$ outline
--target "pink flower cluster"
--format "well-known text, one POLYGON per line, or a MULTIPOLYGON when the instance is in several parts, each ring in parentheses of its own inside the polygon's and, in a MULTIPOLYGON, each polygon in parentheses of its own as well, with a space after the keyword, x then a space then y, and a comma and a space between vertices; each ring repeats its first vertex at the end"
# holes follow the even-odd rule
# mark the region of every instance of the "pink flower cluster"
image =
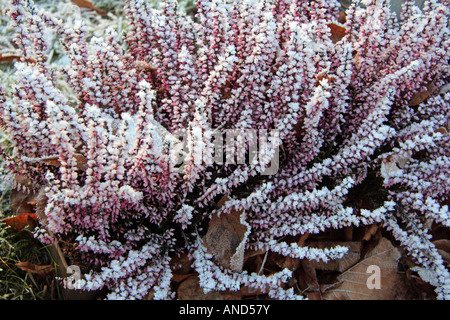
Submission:
MULTIPOLYGON (((320 250, 284 242, 283 237, 381 222, 405 247, 435 287, 439 299, 450 298, 450 275, 430 237, 429 220, 448 228, 450 224, 448 206, 443 203, 450 193, 450 140, 448 119, 450 114, 448 1, 428 0, 421 12, 411 0, 405 0, 400 22, 389 9, 389 1, 363 0, 364 7, 353 5, 346 11, 346 24, 337 22, 338 2, 331 0, 306 1, 302 0, 198 0, 195 18, 177 11, 177 0, 165 0, 158 11, 142 0, 128 0, 126 11, 130 24, 123 47, 111 29, 104 38, 89 37, 81 23, 70 28, 26 0, 13 0, 9 12, 19 32, 18 45, 23 47, 23 61, 15 65, 20 82, 13 99, 0 101, 1 124, 15 146, 16 158, 3 155, 13 174, 29 177, 32 189, 46 196, 44 231, 56 240, 75 241, 86 260, 98 266, 78 285, 89 290, 108 287, 112 299, 143 298, 152 289, 156 299, 174 298, 170 290, 171 258, 178 253, 189 252, 204 290, 238 290, 241 285, 251 285, 276 298, 302 298, 292 289, 279 288, 291 274, 287 269, 270 276, 231 271, 216 264, 200 239, 211 216, 243 211, 249 232, 244 249, 260 249, 300 259, 325 260, 343 258, 347 249, 342 247, 320 250), (215 149, 210 132, 232 130, 278 130, 278 171, 272 175, 261 175, 274 157, 266 156, 256 163, 227 165, 200 160, 198 155, 215 149), (71 63, 56 67, 46 61, 48 31, 56 32, 71 63), (373 210, 362 209, 347 199, 362 185, 372 184, 378 191, 373 210), (77 101, 70 101, 56 85, 62 76, 76 93, 77 101), (335 25, 347 31, 338 41, 333 33, 335 25), (219 207, 215 204, 226 195, 229 200, 219 207), (181 154, 182 166, 172 159, 181 154), (175 148, 185 143, 183 153, 175 148)), ((241 145, 248 154, 252 142, 241 145)))

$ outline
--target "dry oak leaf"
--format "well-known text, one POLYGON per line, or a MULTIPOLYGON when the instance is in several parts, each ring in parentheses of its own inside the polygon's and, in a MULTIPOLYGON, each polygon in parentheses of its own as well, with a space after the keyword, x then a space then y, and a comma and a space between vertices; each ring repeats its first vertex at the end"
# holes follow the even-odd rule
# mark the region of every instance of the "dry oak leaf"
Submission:
POLYGON ((24 262, 20 262, 15 264, 16 266, 25 271, 35 274, 39 276, 44 277, 54 272, 54 267, 51 265, 36 265, 30 262, 26 261, 24 262))
POLYGON ((244 220, 245 216, 245 212, 241 211, 233 210, 229 213, 224 213, 220 215, 214 215, 211 219, 208 226, 208 230, 203 239, 208 252, 212 254, 218 264, 235 272, 241 272, 244 261, 245 246, 250 229, 249 225, 244 220))
POLYGON ((397 272, 398 262, 401 256, 400 250, 393 246, 389 240, 385 238, 381 238, 377 245, 370 251, 369 251, 364 259, 338 276, 337 281, 333 286, 328 288, 322 295, 323 299, 328 300, 389 300, 394 298, 397 294, 398 287, 401 287, 400 283, 401 277, 397 272), (376 280, 374 286, 372 280, 379 275, 379 286, 376 285, 376 280))
POLYGON ((4 221, 6 225, 7 226, 11 228, 17 232, 24 230, 26 228, 30 231, 32 231, 37 225, 37 218, 36 214, 32 213, 22 213, 22 214, 5 218, 4 221))

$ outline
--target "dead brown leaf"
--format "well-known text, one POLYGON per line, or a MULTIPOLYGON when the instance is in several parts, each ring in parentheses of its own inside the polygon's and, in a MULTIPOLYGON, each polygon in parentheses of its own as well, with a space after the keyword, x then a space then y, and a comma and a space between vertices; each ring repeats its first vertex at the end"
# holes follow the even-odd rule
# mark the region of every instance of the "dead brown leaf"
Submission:
POLYGON ((174 269, 174 273, 182 275, 184 275, 192 273, 192 261, 189 257, 187 253, 183 253, 183 254, 173 256, 171 260, 171 264, 172 264, 174 269))
POLYGON ((48 198, 46 195, 45 191, 45 187, 41 187, 41 188, 35 198, 36 206, 35 204, 35 209, 36 215, 40 223, 45 226, 47 225, 47 218, 45 214, 45 209, 47 205, 48 198))
POLYGON ((345 241, 352 241, 353 239, 353 226, 348 226, 350 227, 345 227, 343 228, 345 241))
MULTIPOLYGON (((77 165, 76 165, 79 170, 86 171, 87 169, 87 160, 82 154, 76 153, 75 152, 74 157, 76 159, 77 165)), ((61 163, 59 159, 59 156, 51 156, 53 157, 48 157, 44 159, 43 159, 39 161, 48 165, 57 166, 61 166, 61 163)))
POLYGON ((44 277, 54 272, 54 267, 51 265, 36 265, 30 262, 26 261, 25 262, 21 262, 14 264, 22 270, 35 274, 39 276, 44 277))
POLYGON ((437 88, 436 87, 433 81, 432 81, 426 85, 424 89, 417 93, 412 96, 408 104, 410 106, 416 106, 423 102, 435 92, 437 88))
POLYGON ((302 263, 302 268, 300 268, 299 277, 298 281, 301 288, 304 293, 305 293, 309 300, 322 300, 322 296, 320 291, 320 287, 318 281, 315 267, 310 261, 304 260, 302 263))
POLYGON ((260 255, 264 254, 266 251, 262 249, 258 249, 260 250, 247 250, 244 255, 244 261, 245 261, 250 258, 260 255))
POLYGON ((335 43, 339 42, 346 34, 346 28, 342 26, 338 25, 334 23, 331 23, 327 25, 330 29, 331 35, 331 40, 335 43))
POLYGON ((33 184, 32 180, 26 176, 16 174, 14 177, 15 182, 19 185, 26 188, 32 188, 33 184))
POLYGON ((136 60, 135 63, 136 67, 140 69, 152 71, 157 71, 157 68, 153 65, 150 64, 146 62, 141 60, 136 60))
POLYGON ((12 189, 10 195, 10 201, 11 209, 14 214, 19 215, 23 213, 32 212, 34 211, 34 206, 36 194, 32 193, 27 193, 16 189, 12 189))
POLYGON ((269 261, 271 265, 275 265, 282 269, 286 268, 293 271, 297 270, 300 265, 301 261, 300 259, 282 255, 274 254, 275 255, 270 255, 269 260, 267 261, 269 261))
POLYGON ((443 135, 449 134, 448 133, 447 129, 443 127, 440 127, 433 132, 437 133, 441 133, 443 135))
POLYGON ((433 241, 433 243, 436 247, 439 253, 445 262, 449 265, 450 265, 450 240, 446 239, 439 239, 441 240, 437 240, 433 241))
POLYGON ((229 199, 230 198, 226 195, 224 196, 218 201, 216 205, 218 209, 219 208, 223 207, 223 206, 229 199))
POLYGON ((370 251, 369 251, 364 259, 338 276, 336 284, 323 293, 323 298, 329 300, 388 300, 392 299, 397 295, 397 291, 401 289, 401 278, 397 271, 398 261, 401 256, 400 250, 393 246, 389 240, 385 238, 381 238, 378 244, 370 251), (379 272, 379 288, 372 288, 368 285, 373 278, 368 278, 377 275, 373 272, 378 268, 379 272))
POLYGON ((87 0, 71 0, 71 2, 72 2, 81 8, 85 8, 90 9, 95 11, 99 14, 102 15, 106 15, 107 13, 100 10, 89 1, 87 0))
POLYGON ((340 11, 338 12, 338 16, 337 18, 338 22, 342 24, 346 23, 346 13, 344 11, 340 11))
POLYGON ((301 235, 299 241, 298 239, 297 245, 300 247, 304 246, 305 241, 308 239, 309 235, 309 233, 306 233, 301 235))
POLYGON ((374 235, 378 232, 379 228, 380 227, 376 224, 373 224, 368 227, 367 228, 362 239, 364 241, 370 241, 374 235))
POLYGON ((194 275, 194 272, 192 268, 192 262, 189 258, 188 254, 184 252, 184 254, 174 256, 171 260, 171 264, 174 271, 172 277, 171 281, 177 283, 179 283, 194 275))
POLYGON ((229 214, 214 215, 210 220, 207 232, 203 239, 206 247, 209 253, 212 254, 218 264, 235 272, 241 272, 244 261, 244 246, 241 244, 246 240, 245 235, 247 231, 248 227, 241 223, 241 216, 244 212, 233 210, 229 214))
POLYGON ((32 231, 37 225, 37 219, 36 214, 32 213, 22 213, 22 214, 5 218, 4 221, 6 225, 7 226, 17 232, 24 230, 25 228, 30 231, 32 231))

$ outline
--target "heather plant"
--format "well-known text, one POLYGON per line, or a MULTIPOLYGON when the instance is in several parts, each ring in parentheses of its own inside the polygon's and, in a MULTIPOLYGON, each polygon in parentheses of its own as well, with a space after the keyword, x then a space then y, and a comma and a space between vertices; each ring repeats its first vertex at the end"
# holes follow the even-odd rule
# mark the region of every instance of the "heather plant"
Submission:
POLYGON ((2 153, 15 187, 37 195, 36 211, 41 224, 35 235, 44 243, 72 243, 90 269, 75 286, 86 290, 107 289, 109 299, 145 298, 150 291, 154 299, 175 298, 171 283, 176 257, 187 254, 205 292, 233 290, 246 286, 280 299, 304 298, 288 281, 293 272, 287 268, 270 275, 245 270, 242 263, 245 251, 272 252, 291 258, 325 261, 344 258, 348 248, 341 246, 325 249, 297 245, 297 237, 350 226, 381 224, 412 256, 423 279, 435 287, 438 299, 450 298, 450 274, 431 238, 431 224, 448 228, 449 160, 449 56, 448 1, 426 1, 422 11, 410 0, 405 0, 399 20, 386 1, 362 1, 363 6, 349 6, 344 24, 339 23, 337 1, 252 0, 238 1, 198 1, 195 18, 179 12, 175 0, 165 0, 157 10, 143 0, 127 1, 126 12, 130 24, 122 44, 112 28, 105 37, 88 37, 82 23, 67 26, 29 1, 14 0, 8 11, 18 31, 17 43, 23 50, 22 62, 15 64, 20 82, 11 100, 4 95, 1 104, 1 124, 16 149, 13 156, 2 153), (242 232, 227 263, 217 260, 217 254, 206 241, 209 221, 222 216, 237 216, 242 232), (53 67, 47 60, 48 36, 56 32, 70 64, 53 67), (76 100, 69 100, 57 85, 62 77, 73 90, 76 100), (369 207, 354 199, 369 187, 369 207), (248 157, 247 161, 235 161, 236 149, 248 157), (237 132, 236 143, 228 138, 237 132))

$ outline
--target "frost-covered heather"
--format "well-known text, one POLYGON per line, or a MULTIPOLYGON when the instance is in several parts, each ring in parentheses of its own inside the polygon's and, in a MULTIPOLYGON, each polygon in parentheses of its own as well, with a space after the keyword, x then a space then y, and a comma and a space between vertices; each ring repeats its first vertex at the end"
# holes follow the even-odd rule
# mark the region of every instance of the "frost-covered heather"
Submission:
MULTIPOLYGON (((345 256, 346 248, 314 249, 290 243, 287 239, 332 229, 381 223, 416 261, 423 279, 435 286, 438 299, 450 298, 450 275, 429 234, 431 222, 449 228, 447 198, 450 190, 449 98, 449 56, 448 1, 427 1, 421 12, 411 0, 405 1, 400 23, 384 1, 363 1, 364 7, 351 6, 347 11, 346 36, 340 39, 335 33, 338 3, 331 1, 251 1, 198 1, 195 19, 176 9, 176 1, 166 0, 157 11, 143 0, 127 1, 126 13, 130 24, 122 46, 114 29, 107 29, 105 37, 89 37, 83 23, 65 24, 27 1, 13 0, 10 15, 19 30, 18 44, 25 47, 23 61, 15 65, 21 85, 12 99, 4 97, 1 105, 2 125, 15 145, 17 158, 4 157, 12 173, 29 178, 28 190, 39 193, 42 206, 38 212, 42 225, 39 235, 43 241, 74 241, 85 260, 95 266, 78 285, 89 290, 108 287, 110 298, 144 298, 151 289, 154 299, 174 298, 170 288, 172 260, 177 254, 188 253, 204 290, 237 290, 244 284, 268 293, 271 298, 293 299, 303 297, 285 283, 292 274, 289 269, 267 276, 241 270, 220 265, 202 240, 210 217, 238 213, 246 234, 236 250, 266 250, 292 257, 327 261, 345 256), (269 177, 263 174, 271 159, 263 155, 256 164, 224 165, 197 157, 215 150, 211 132, 222 133, 232 129, 248 132, 252 130, 278 131, 281 139, 279 145, 279 170, 269 177), (57 33, 69 63, 62 67, 48 65, 46 34, 49 29, 57 33), (171 158, 181 132, 187 145, 181 167, 171 158), (69 100, 54 82, 62 75, 77 97, 76 102, 69 100), (354 195, 370 187, 370 206, 363 207, 354 195), (230 199, 220 207, 216 205, 225 195, 230 199)), ((243 146, 247 151, 256 144, 255 139, 243 146)))
MULTIPOLYGON (((109 26, 119 31, 127 27, 127 23, 122 17, 124 1, 109 1, 109 6, 102 0, 92 2, 109 13, 105 15, 101 15, 93 10, 79 7, 69 0, 54 0, 50 1, 38 0, 36 6, 43 9, 52 14, 52 16, 63 21, 67 25, 71 25, 78 21, 82 21, 87 31, 87 36, 103 36, 105 31, 109 26)), ((0 16, 0 53, 4 56, 21 56, 21 49, 15 45, 14 40, 18 35, 17 30, 13 25, 6 11, 10 4, 11 0, 0 0, 0 6, 3 12, 0 16)), ((53 33, 48 33, 46 58, 51 65, 59 65, 68 63, 62 46, 53 33)), ((10 95, 15 91, 15 87, 18 80, 15 74, 15 68, 8 63, 3 63, 0 67, 0 75, 7 94, 10 95)), ((64 81, 58 81, 58 87, 71 99, 75 99, 69 86, 64 81)))
MULTIPOLYGON (((98 7, 107 10, 108 14, 103 16, 92 10, 81 8, 77 6, 69 0, 38 0, 35 5, 49 12, 56 18, 62 20, 66 23, 73 23, 77 20, 82 20, 88 34, 91 35, 102 36, 108 27, 112 27, 118 30, 126 28, 127 22, 119 16, 123 11, 124 1, 105 1, 103 0, 93 1, 98 7)), ((18 35, 18 30, 12 25, 11 20, 6 11, 12 1, 8 0, 0 0, 0 9, 2 13, 0 15, 0 54, 2 57, 13 56, 21 56, 22 49, 17 47, 14 40, 18 35)), ((0 63, 0 78, 4 93, 7 97, 11 97, 15 93, 19 80, 16 74, 16 69, 11 62, 0 63)), ((52 33, 48 34, 46 57, 50 65, 62 65, 68 62, 61 45, 52 33)), ((10 187, 5 176, 4 164, 0 162, 0 192, 3 198, 7 198, 10 187)), ((56 79, 56 86, 64 93, 69 100, 77 100, 70 86, 62 79, 56 79)), ((10 142, 7 135, 2 131, 1 134, 0 145, 8 149, 10 142)), ((2 201, 0 207, 8 204, 2 201)))

